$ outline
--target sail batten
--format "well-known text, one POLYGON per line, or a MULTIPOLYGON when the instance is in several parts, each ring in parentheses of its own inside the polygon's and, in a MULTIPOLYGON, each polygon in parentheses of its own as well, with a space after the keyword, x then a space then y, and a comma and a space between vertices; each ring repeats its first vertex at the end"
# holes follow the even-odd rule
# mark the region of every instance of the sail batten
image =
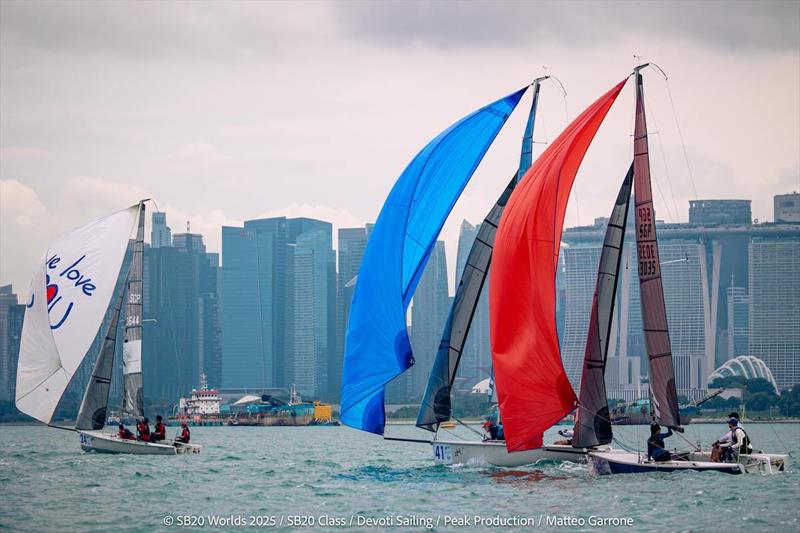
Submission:
POLYGON ((604 380, 606 364, 608 354, 618 281, 625 235, 625 224, 628 215, 633 177, 633 165, 631 165, 620 189, 608 223, 600 258, 587 338, 579 397, 579 408, 577 412, 572 445, 580 449, 610 443, 613 437, 604 380))
POLYGON ((453 125, 429 143, 411 162, 394 185, 373 228, 360 268, 352 301, 346 337, 341 394, 341 420, 345 425, 382 435, 385 421, 384 404, 384 386, 412 365, 413 359, 405 321, 407 309, 432 250, 433 245, 450 211, 491 144, 524 93, 527 87, 474 112, 453 125))
POLYGON ((636 75, 636 109, 634 139, 634 188, 638 270, 642 321, 650 373, 651 407, 656 420, 668 427, 680 427, 677 395, 661 273, 650 172, 647 128, 644 101, 643 78, 637 70, 636 75))
POLYGON ((561 234, 569 193, 579 166, 596 132, 625 83, 624 79, 595 102, 573 121, 541 155, 519 183, 501 218, 496 237, 492 268, 490 272, 490 307, 492 358, 507 449, 517 451, 541 447, 543 432, 575 407, 577 400, 562 365, 555 321, 555 279, 561 234))

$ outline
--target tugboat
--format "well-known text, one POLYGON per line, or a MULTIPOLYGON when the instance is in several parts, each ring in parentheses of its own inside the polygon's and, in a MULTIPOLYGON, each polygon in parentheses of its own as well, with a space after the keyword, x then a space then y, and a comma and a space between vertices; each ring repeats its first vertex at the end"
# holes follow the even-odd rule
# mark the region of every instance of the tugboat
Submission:
POLYGON ((313 424, 315 417, 315 404, 304 402, 297 392, 293 383, 288 403, 271 395, 263 395, 259 398, 246 396, 233 404, 234 407, 243 405, 244 411, 235 414, 227 420, 228 425, 237 426, 307 426, 313 424))

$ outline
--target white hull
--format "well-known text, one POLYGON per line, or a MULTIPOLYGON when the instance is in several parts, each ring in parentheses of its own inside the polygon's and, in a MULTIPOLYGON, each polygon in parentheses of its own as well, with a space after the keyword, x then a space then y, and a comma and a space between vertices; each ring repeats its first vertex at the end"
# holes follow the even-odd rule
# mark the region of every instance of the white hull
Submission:
POLYGON ((578 462, 585 462, 588 450, 565 445, 550 445, 536 449, 517 452, 508 452, 504 441, 482 441, 436 440, 431 443, 435 462, 441 464, 459 464, 476 465, 485 464, 502 467, 517 467, 532 464, 542 460, 578 462))
POLYGON ((650 461, 642 454, 619 451, 608 451, 606 452, 590 452, 588 456, 593 471, 598 474, 630 473, 694 471, 713 471, 734 474, 752 473, 773 474, 784 470, 788 456, 777 454, 759 454, 741 455, 736 463, 711 462, 709 452, 690 452, 683 455, 682 459, 659 462, 650 461))
POLYGON ((87 451, 101 453, 114 453, 148 455, 173 455, 185 453, 200 453, 202 446, 191 444, 179 444, 175 445, 169 444, 152 443, 130 440, 120 439, 118 435, 99 431, 79 431, 81 449, 87 451))

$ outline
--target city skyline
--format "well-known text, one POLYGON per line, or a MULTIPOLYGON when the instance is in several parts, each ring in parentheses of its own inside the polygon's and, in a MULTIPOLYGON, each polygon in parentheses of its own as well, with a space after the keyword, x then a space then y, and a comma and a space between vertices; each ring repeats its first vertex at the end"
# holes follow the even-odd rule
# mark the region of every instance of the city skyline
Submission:
MULTIPOLYGON (((672 10, 656 2, 631 10, 623 4, 587 4, 580 11, 560 3, 469 3, 452 19, 445 4, 421 4, 413 11, 388 2, 375 12, 350 3, 243 3, 231 10, 212 3, 178 7, 164 4, 3 3, 0 20, 0 68, 2 73, 0 140, 0 282, 25 288, 30 270, 49 241, 62 231, 146 197, 203 236, 209 251, 221 252, 220 226, 274 216, 322 218, 338 227, 357 227, 375 219, 386 193, 419 146, 470 110, 517 89, 545 71, 560 77, 568 91, 566 102, 551 83, 542 87, 534 157, 597 93, 629 74, 638 54, 658 63, 669 75, 669 86, 654 73, 647 73, 649 114, 656 136, 651 148, 657 210, 666 222, 686 221, 685 202, 699 198, 751 198, 754 218, 769 219, 771 195, 800 189, 800 120, 797 3, 737 3, 724 8, 709 1, 672 10), (94 16, 90 28, 82 14, 87 8, 94 16), (698 21, 717 20, 713 29, 698 21)), ((632 90, 626 89, 602 128, 576 182, 566 226, 584 225, 605 213, 616 192, 615 178, 628 166, 632 90)), ((492 204, 517 160, 525 112, 515 113, 465 190, 442 234, 452 273, 461 219, 479 221, 492 204)))

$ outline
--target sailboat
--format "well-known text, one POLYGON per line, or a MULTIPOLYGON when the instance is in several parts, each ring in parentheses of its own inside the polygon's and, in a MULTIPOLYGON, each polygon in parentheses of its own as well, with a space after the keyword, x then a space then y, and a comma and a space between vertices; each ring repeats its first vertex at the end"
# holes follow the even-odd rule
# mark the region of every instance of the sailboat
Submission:
MULTIPOLYGON (((636 87, 636 109, 633 150, 633 162, 627 181, 634 177, 635 229, 643 329, 650 367, 650 385, 652 416, 653 421, 682 433, 662 281, 651 183, 643 82, 641 70, 650 64, 644 64, 635 68, 633 74, 636 87)), ((595 450, 588 453, 594 471, 601 473, 624 473, 689 470, 734 473, 756 472, 769 473, 783 470, 787 456, 763 454, 741 454, 736 463, 711 462, 711 453, 698 450, 675 455, 673 460, 661 462, 651 461, 640 454, 619 450, 595 450)), ((575 429, 574 447, 611 441, 611 423, 601 371, 605 364, 605 357, 595 360, 591 346, 587 344, 580 402, 575 429)), ((601 296, 602 284, 608 285, 608 280, 604 280, 604 259, 601 255, 598 283, 593 305, 589 336, 599 338, 598 349, 603 347, 603 339, 596 334, 604 322, 595 320, 599 310, 608 305, 601 296)), ((613 290, 606 292, 607 301, 613 306, 626 217, 617 220, 616 225, 620 238, 616 253, 606 255, 607 249, 604 244, 603 255, 616 256, 613 290)), ((608 326, 611 314, 607 312, 608 326)))
POLYGON ((156 455, 172 455, 189 452, 198 453, 202 447, 194 444, 164 444, 120 439, 118 435, 101 432, 105 424, 119 321, 124 308, 123 383, 123 414, 139 418, 143 417, 142 357, 142 330, 143 246, 145 206, 144 201, 68 232, 51 243, 32 280, 31 296, 25 310, 16 385, 16 405, 19 410, 54 428, 73 430, 79 434, 81 448, 86 451, 156 455), (74 429, 51 425, 57 406, 85 357, 105 317, 118 279, 134 225, 136 233, 129 270, 125 275, 125 288, 117 297, 101 349, 83 397, 74 429))
POLYGON ((504 441, 484 439, 479 441, 441 437, 438 430, 452 421, 451 388, 456 375, 462 352, 489 270, 497 227, 504 209, 518 182, 532 165, 533 130, 538 106, 541 83, 552 77, 544 76, 534 80, 532 84, 533 98, 523 139, 519 167, 509 183, 482 223, 468 256, 433 366, 417 419, 417 426, 436 433, 431 443, 434 461, 442 464, 465 463, 490 464, 497 466, 522 466, 542 459, 563 460, 574 460, 584 457, 570 446, 555 445, 518 453, 508 453, 504 441))

